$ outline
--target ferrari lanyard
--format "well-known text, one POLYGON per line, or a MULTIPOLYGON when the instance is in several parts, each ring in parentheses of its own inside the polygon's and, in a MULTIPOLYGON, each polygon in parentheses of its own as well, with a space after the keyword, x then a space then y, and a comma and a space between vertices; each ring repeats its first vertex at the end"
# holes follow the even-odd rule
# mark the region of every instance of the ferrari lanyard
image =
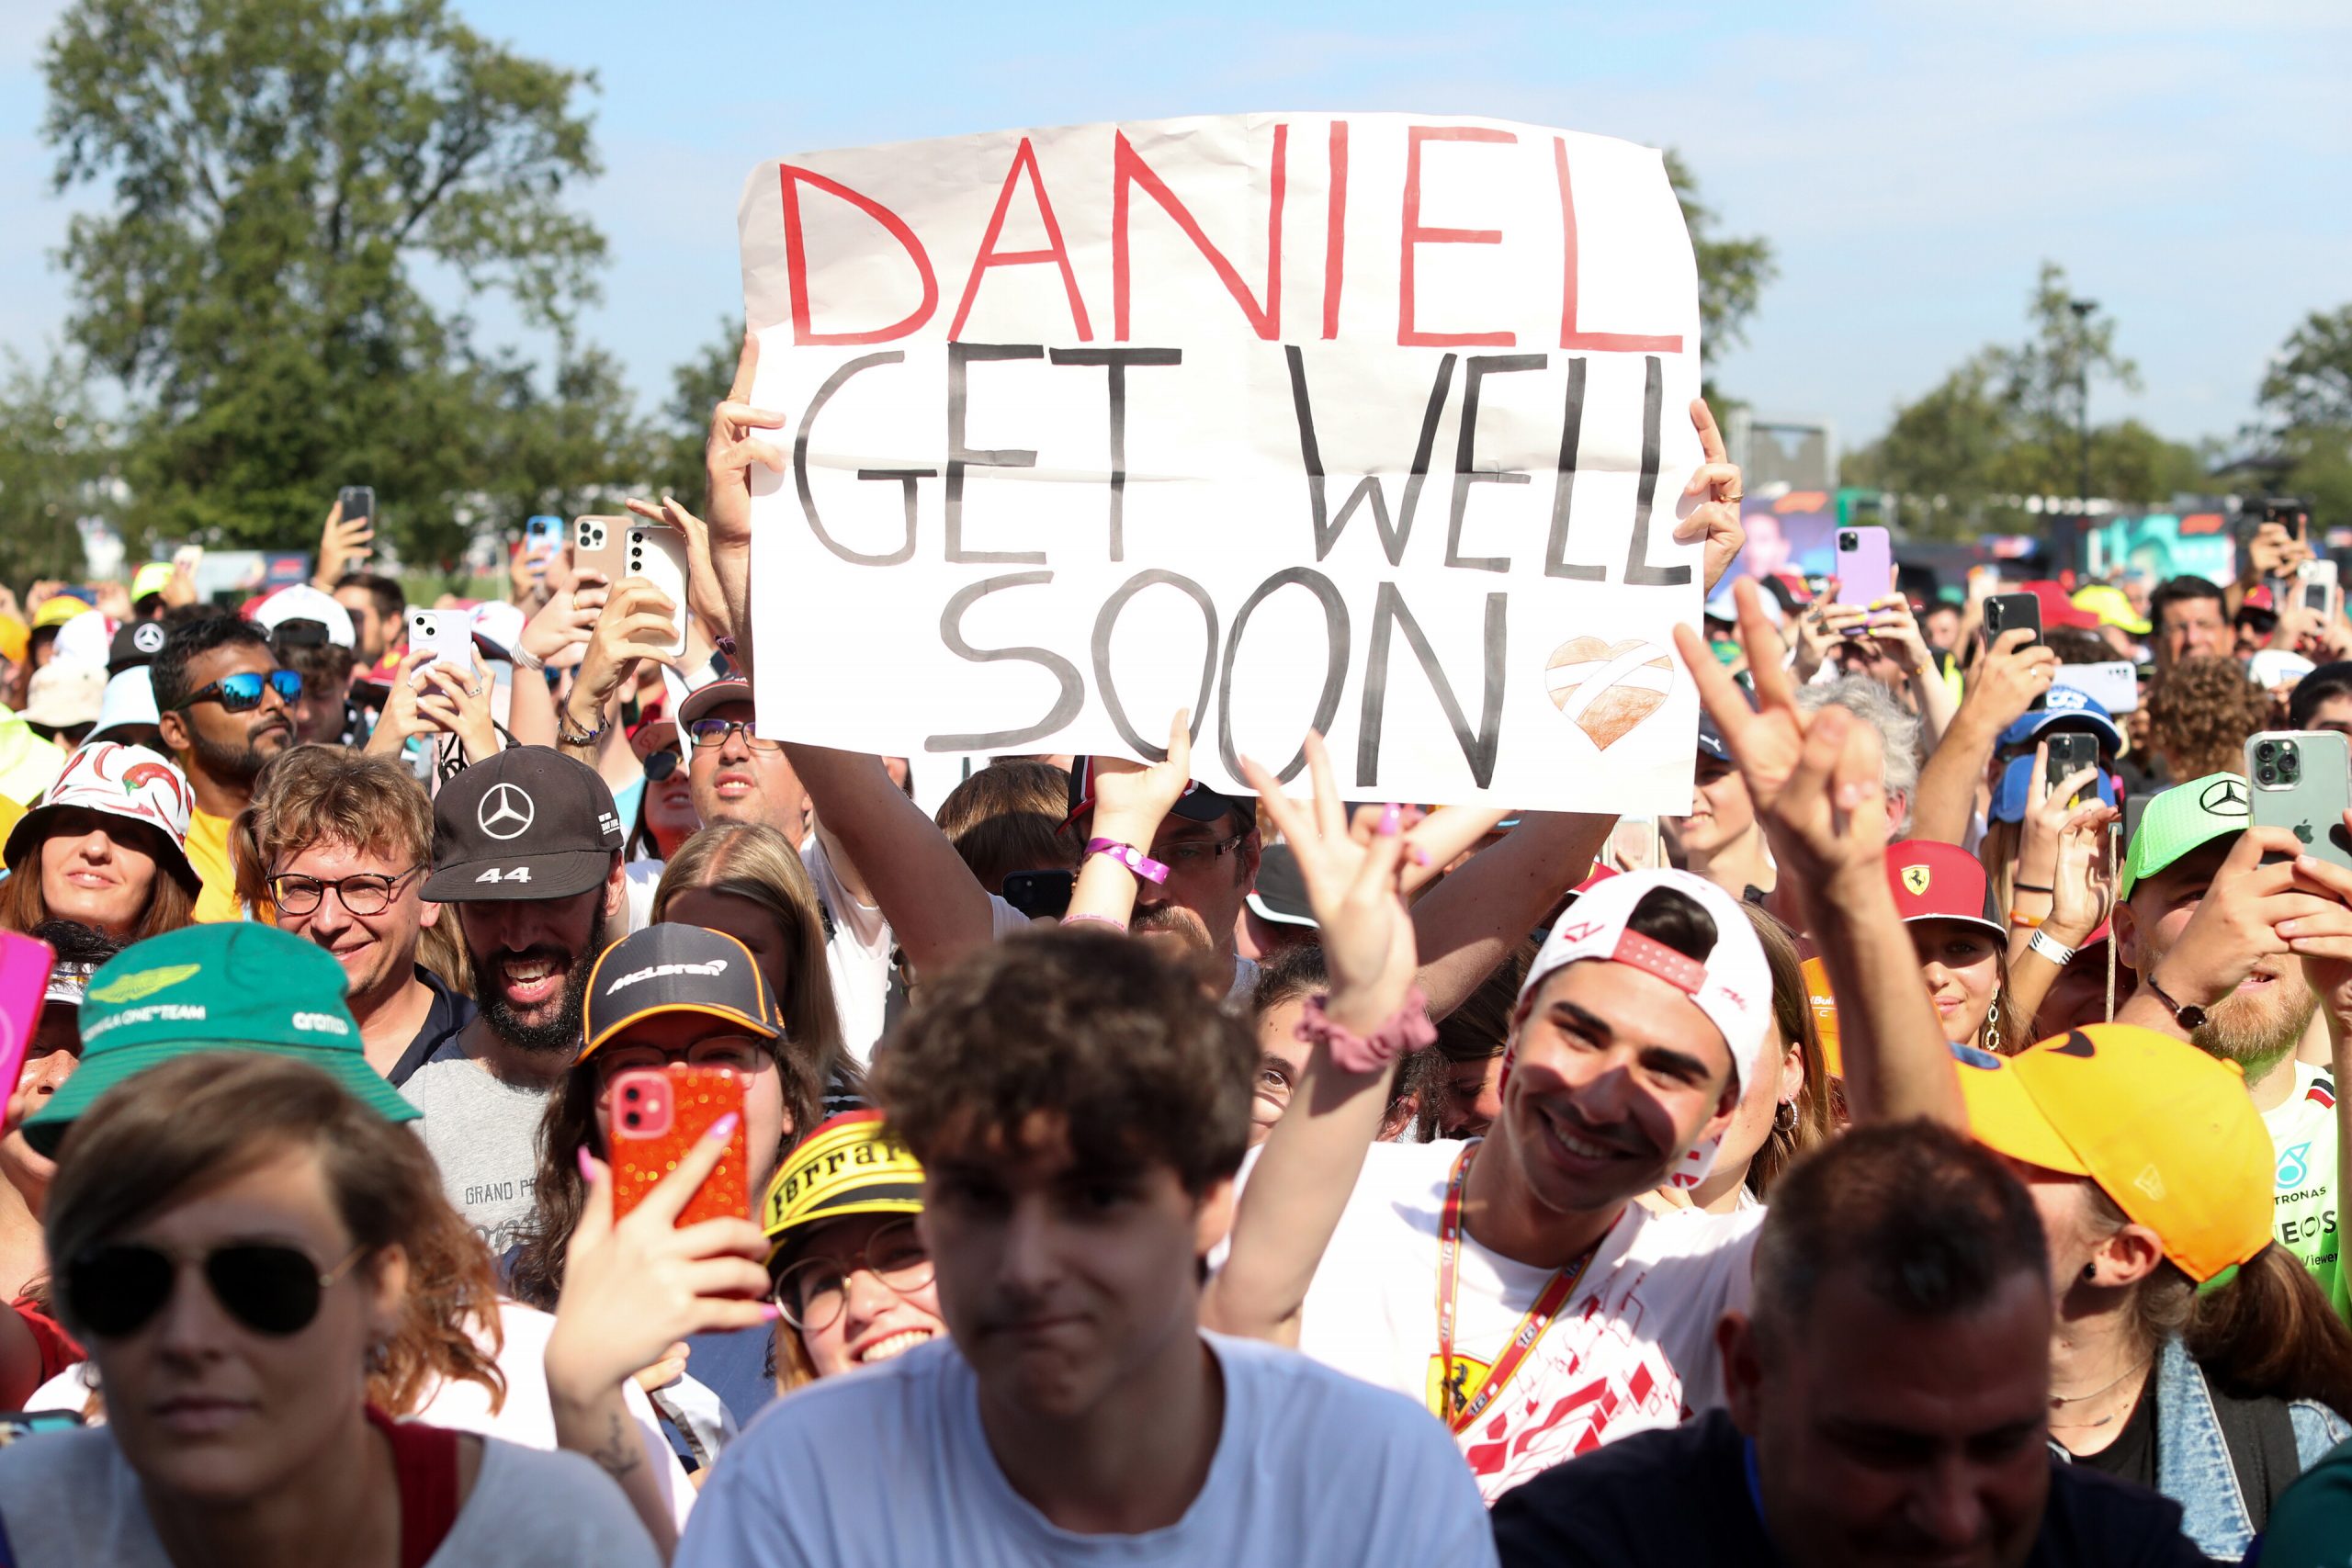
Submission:
POLYGON ((1456 1387, 1454 1340, 1462 1198, 1471 1160, 1478 1145, 1471 1145, 1457 1158, 1451 1174, 1439 1225, 1440 1266, 1437 1293, 1440 1374, 1436 1413, 1458 1435, 1468 1428, 1517 1373, 1568 1299, 1593 1257, 1598 1245, 1552 1277, 1520 1322, 1514 1333, 1474 1394, 1456 1387))

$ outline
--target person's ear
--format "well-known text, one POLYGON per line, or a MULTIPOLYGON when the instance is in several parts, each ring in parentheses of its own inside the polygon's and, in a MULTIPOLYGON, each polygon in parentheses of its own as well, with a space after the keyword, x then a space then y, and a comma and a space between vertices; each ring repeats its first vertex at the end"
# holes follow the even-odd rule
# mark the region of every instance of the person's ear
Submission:
POLYGON ((367 1307, 372 1340, 381 1342, 398 1334, 406 1318, 411 1269, 403 1247, 391 1243, 371 1258, 363 1277, 368 1297, 367 1307))
POLYGON ((1196 1202, 1194 1224, 1194 1255, 1204 1259, 1230 1232, 1235 1206, 1235 1189, 1231 1177, 1216 1181, 1196 1202))
POLYGON ((2116 943, 2119 966, 2138 974, 2140 970, 2139 938, 2132 908, 2128 900, 2118 900, 2111 909, 2111 938, 2116 943))
POLYGON ((165 747, 174 753, 191 750, 191 735, 185 714, 175 709, 159 714, 158 728, 165 747))
POLYGON ((1736 1428, 1752 1438, 1760 1430, 1762 1371, 1754 1323, 1747 1314, 1731 1310, 1718 1320, 1714 1332, 1727 1412, 1736 1428))
POLYGON ((2128 1224, 2106 1238, 2094 1250, 2086 1269, 2086 1282, 2102 1288, 2118 1289, 2132 1286, 2152 1275, 2165 1260, 2161 1241, 2153 1230, 2136 1224, 2128 1224))
POLYGON ((443 906, 436 902, 420 899, 420 914, 419 922, 420 930, 433 928, 441 916, 443 906))
POLYGON ((1805 1064, 1801 1042, 1791 1042, 1782 1054, 1781 1077, 1776 1098, 1781 1103, 1792 1103, 1804 1090, 1805 1084, 1805 1064))
POLYGON ((619 855, 615 853, 604 891, 604 912, 607 921, 621 918, 627 910, 628 892, 626 867, 619 855))

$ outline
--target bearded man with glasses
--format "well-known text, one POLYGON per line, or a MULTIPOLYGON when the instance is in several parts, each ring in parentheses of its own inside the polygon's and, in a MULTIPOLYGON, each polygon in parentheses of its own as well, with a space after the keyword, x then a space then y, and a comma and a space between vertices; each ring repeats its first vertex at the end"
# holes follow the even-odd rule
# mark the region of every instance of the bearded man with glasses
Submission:
POLYGON ((321 745, 296 748, 264 771, 237 853, 241 877, 260 884, 239 891, 281 930, 304 937, 334 955, 348 977, 347 1001, 361 1029, 368 1062, 397 1087, 403 1083, 443 1041, 473 1020, 478 1006, 417 959, 425 931, 437 924, 443 907, 419 896, 432 860, 431 806, 414 775, 392 759, 321 745))
POLYGON ((185 848, 203 886, 193 914, 198 922, 243 919, 229 847, 232 823, 250 802, 263 766, 296 743, 290 706, 302 691, 299 675, 279 669, 265 632, 250 622, 225 615, 183 623, 169 633, 149 669, 162 739, 188 779, 196 799, 185 848))

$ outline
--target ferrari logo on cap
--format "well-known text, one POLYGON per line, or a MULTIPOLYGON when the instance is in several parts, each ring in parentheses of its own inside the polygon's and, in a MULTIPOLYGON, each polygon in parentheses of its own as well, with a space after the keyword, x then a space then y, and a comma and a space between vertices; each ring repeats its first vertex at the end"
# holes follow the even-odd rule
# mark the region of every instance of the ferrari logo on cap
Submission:
POLYGON ((1914 897, 1922 897, 1927 893, 1931 882, 1931 867, 1922 864, 1914 864, 1902 869, 1902 882, 1906 890, 1914 897))
POLYGON ((2249 815, 2249 801, 2244 781, 2233 776, 2215 781, 2203 791, 2199 799, 2199 807, 2211 816, 2245 817, 2249 815))

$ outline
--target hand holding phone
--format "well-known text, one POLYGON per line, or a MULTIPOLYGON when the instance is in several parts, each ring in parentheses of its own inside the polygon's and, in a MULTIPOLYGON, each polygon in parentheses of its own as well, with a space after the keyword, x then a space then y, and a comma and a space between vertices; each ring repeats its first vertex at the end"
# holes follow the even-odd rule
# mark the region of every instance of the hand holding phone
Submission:
POLYGON ((471 615, 466 611, 411 608, 408 613, 409 649, 412 655, 425 654, 430 656, 419 660, 412 671, 412 684, 417 684, 424 664, 443 660, 458 661, 470 667, 473 658, 470 636, 471 615))
POLYGON ((14 1096, 30 1045, 38 1028, 56 954, 45 942, 12 931, 0 931, 0 1105, 14 1096))
POLYGON ((672 642, 654 650, 660 657, 674 659, 684 653, 686 639, 689 565, 687 545, 683 536, 672 528, 633 521, 624 531, 623 575, 645 579, 662 591, 674 607, 673 621, 675 635, 672 642))
POLYGON ((376 504, 373 486, 345 486, 337 492, 342 522, 346 525, 363 522, 372 526, 376 504))
POLYGON ((2309 854, 2352 872, 2352 838, 2344 826, 2345 812, 2352 803, 2352 740, 2338 731, 2265 731, 2250 737, 2245 743, 2246 775, 2252 785, 2251 821, 2255 827, 2280 827, 2291 830, 2309 854))
POLYGON ((573 548, 572 565, 575 577, 592 571, 598 573, 607 586, 617 584, 624 575, 625 535, 631 523, 626 516, 585 515, 572 519, 573 548))
MULTIPOLYGON (((1838 530, 1836 541, 1837 597, 1839 603, 1858 606, 1871 605, 1894 592, 1894 570, 1889 530, 1883 526, 1856 526, 1838 530)), ((1860 636, 1862 628, 1849 628, 1844 635, 1860 636)))
MULTIPOLYGON (((2097 770, 2100 761, 2098 738, 2089 734, 2067 733, 2049 736, 2044 743, 2046 750, 2044 775, 2046 789, 2052 793, 2072 777, 2086 769, 2097 770)), ((2070 808, 2080 802, 2079 795, 2067 802, 2070 808)))

